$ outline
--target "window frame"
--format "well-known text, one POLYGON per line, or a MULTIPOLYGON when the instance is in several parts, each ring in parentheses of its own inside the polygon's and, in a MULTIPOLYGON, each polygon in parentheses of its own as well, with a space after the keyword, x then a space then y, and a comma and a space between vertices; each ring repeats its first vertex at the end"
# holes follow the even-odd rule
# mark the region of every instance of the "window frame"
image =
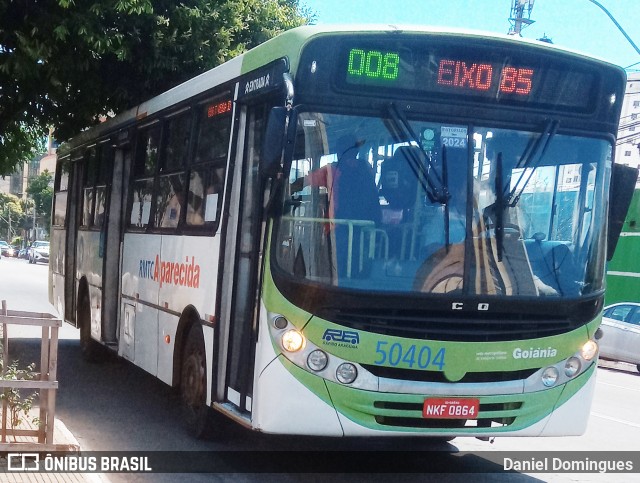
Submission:
MULTIPOLYGON (((222 216, 224 195, 226 189, 231 149, 234 142, 234 133, 237 129, 234 122, 234 111, 235 103, 231 89, 227 88, 205 97, 196 102, 161 115, 136 127, 135 139, 133 149, 133 164, 131 170, 130 190, 127 201, 124 228, 125 232, 141 233, 180 234, 209 236, 217 233, 222 216), (192 201, 195 197, 193 188, 195 176, 202 180, 202 172, 209 179, 216 179, 208 184, 216 187, 212 194, 216 194, 215 218, 206 222, 207 216, 201 213, 203 222, 190 222, 189 217, 194 210, 192 201), (160 226, 162 222, 158 212, 167 208, 168 203, 162 204, 159 192, 162 184, 168 177, 180 176, 182 201, 178 220, 170 226, 160 226), (207 115, 207 109, 218 108, 224 106, 221 112, 216 111, 215 116, 221 120, 219 124, 212 125, 216 129, 219 149, 216 156, 202 160, 197 159, 197 151, 201 142, 201 130, 207 115), (182 162, 167 164, 169 145, 170 124, 182 118, 187 120, 189 127, 188 145, 184 151, 182 162), (136 198, 136 185, 145 181, 150 194, 150 202, 147 224, 138 226, 132 223, 132 212, 136 198), (155 166, 152 173, 141 172, 140 165, 145 162, 140 160, 143 140, 149 138, 144 133, 158 128, 158 148, 155 166)), ((206 197, 203 197, 207 185, 203 180, 199 189, 202 206, 206 207, 206 197)))

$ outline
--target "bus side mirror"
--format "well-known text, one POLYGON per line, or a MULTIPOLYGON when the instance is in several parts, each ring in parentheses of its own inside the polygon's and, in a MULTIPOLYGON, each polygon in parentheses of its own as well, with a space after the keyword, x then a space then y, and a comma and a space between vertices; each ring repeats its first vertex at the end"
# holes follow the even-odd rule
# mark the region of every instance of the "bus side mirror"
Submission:
POLYGON ((288 111, 285 107, 273 107, 270 112, 268 118, 263 141, 261 162, 260 163, 260 173, 262 177, 267 178, 275 177, 279 172, 281 168, 282 152, 283 152, 288 111))
POLYGON ((612 258, 633 196, 638 176, 638 169, 614 163, 612 170, 609 209, 609 217, 607 247, 607 259, 609 262, 612 258))

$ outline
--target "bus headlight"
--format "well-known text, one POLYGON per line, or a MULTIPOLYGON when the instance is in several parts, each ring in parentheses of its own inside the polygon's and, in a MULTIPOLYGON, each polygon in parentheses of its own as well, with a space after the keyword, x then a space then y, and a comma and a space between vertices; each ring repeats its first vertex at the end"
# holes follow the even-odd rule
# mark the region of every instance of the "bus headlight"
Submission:
POLYGON ((357 375, 357 369, 354 364, 348 363, 343 363, 338 366, 336 373, 336 379, 340 382, 344 384, 350 384, 356 379, 357 375))
POLYGON ((301 333, 296 330, 288 330, 283 333, 281 338, 282 346, 286 351, 291 352, 296 352, 304 348, 305 344, 305 338, 301 333))
POLYGON ((326 353, 320 349, 316 349, 309 354, 307 358, 307 364, 309 368, 316 372, 321 371, 327 366, 328 361, 328 357, 326 353))
POLYGON ((584 360, 589 361, 593 359, 596 355, 598 351, 598 346, 596 342, 592 340, 589 340, 582 346, 581 351, 581 355, 584 360))
POLYGON ((549 387, 553 386, 556 382, 559 376, 559 371, 555 367, 551 366, 545 369, 542 375, 542 381, 545 386, 549 387))
POLYGON ((581 361, 576 357, 570 357, 566 362, 564 372, 567 377, 572 377, 576 375, 579 371, 581 367, 581 361))

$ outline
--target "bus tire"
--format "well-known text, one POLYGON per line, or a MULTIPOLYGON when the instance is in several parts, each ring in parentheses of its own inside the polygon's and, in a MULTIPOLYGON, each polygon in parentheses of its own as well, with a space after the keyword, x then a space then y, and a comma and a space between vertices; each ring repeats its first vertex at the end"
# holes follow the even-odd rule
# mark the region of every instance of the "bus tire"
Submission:
POLYGON ((80 345, 82 358, 87 362, 95 363, 104 361, 105 355, 105 350, 98 342, 91 338, 90 304, 87 291, 85 290, 79 300, 77 307, 77 318, 80 330, 80 345))
POLYGON ((206 404, 206 360, 203 331, 199 324, 194 324, 189 328, 182 353, 180 385, 180 392, 183 417, 189 434, 194 437, 200 439, 207 436, 211 416, 210 411, 206 404))

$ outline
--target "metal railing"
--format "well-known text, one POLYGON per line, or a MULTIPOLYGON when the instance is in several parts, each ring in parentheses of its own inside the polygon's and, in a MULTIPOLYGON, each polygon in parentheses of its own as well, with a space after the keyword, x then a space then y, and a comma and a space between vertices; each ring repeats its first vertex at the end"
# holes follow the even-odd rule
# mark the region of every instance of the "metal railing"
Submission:
POLYGON ((0 326, 2 330, 2 370, 0 376, 0 391, 6 394, 6 389, 37 390, 39 415, 34 425, 29 418, 38 411, 30 411, 26 421, 16 427, 12 424, 10 403, 5 396, 2 399, 1 430, 0 439, 0 451, 73 451, 78 449, 69 444, 54 444, 54 435, 55 409, 56 403, 58 347, 58 330, 62 324, 61 320, 50 314, 7 310, 6 301, 3 300, 0 315, 0 326), (40 350, 40 361, 39 372, 30 373, 31 378, 7 378, 7 370, 10 365, 8 325, 39 326, 43 329, 40 350))

